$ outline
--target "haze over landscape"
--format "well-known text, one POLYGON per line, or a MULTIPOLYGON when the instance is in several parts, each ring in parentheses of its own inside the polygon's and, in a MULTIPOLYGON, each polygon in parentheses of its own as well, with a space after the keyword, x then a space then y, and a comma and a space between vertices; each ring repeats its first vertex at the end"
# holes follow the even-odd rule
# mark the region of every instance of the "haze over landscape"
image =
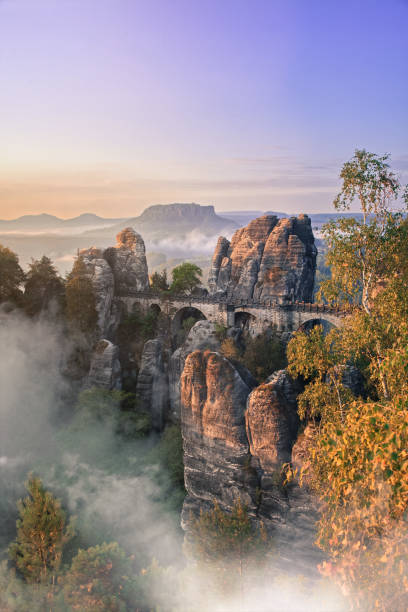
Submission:
POLYGON ((135 217, 151 204, 173 202, 197 202, 215 205, 216 210, 281 210, 287 213, 327 211, 338 187, 338 175, 342 163, 356 147, 393 154, 395 169, 406 175, 408 163, 406 140, 407 113, 406 58, 408 54, 406 1, 374 2, 368 0, 333 3, 274 0, 232 0, 200 2, 154 0, 150 2, 99 0, 67 0, 1 0, 0 5, 0 129, 2 145, 0 153, 0 218, 11 219, 26 214, 47 213, 66 218, 89 212, 105 217, 135 217))

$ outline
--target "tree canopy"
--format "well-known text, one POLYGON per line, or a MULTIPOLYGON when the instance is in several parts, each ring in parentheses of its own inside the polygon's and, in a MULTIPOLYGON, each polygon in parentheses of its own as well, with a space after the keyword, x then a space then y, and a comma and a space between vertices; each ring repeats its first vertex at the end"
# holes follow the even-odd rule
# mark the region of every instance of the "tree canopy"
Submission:
POLYGON ((400 192, 400 185, 387 164, 388 156, 380 156, 357 150, 352 160, 344 165, 341 175, 343 187, 335 202, 336 207, 347 207, 356 198, 360 201, 362 220, 342 219, 328 224, 323 231, 329 246, 328 261, 331 266, 331 278, 322 285, 322 293, 328 299, 341 304, 353 302, 354 308, 341 327, 325 335, 321 327, 314 328, 310 333, 298 332, 288 345, 289 372, 306 380, 305 389, 299 400, 300 416, 315 422, 301 475, 321 498, 323 511, 318 526, 318 543, 329 555, 329 559, 322 567, 322 572, 334 578, 349 595, 354 605, 365 610, 405 610, 408 605, 408 527, 406 519, 408 507, 408 292, 406 223, 402 214, 390 209, 391 202, 400 192), (344 375, 349 367, 357 367, 365 381, 364 393, 356 398, 347 386, 344 375))
POLYGON ((183 293, 190 294, 201 285, 202 269, 198 266, 189 262, 185 262, 175 267, 172 272, 172 282, 170 287, 171 293, 183 293))
POLYGON ((73 268, 67 279, 65 296, 66 302, 66 312, 68 320, 76 326, 83 332, 93 332, 96 326, 98 317, 96 309, 96 302, 92 282, 90 278, 83 258, 78 257, 74 264, 73 268))
POLYGON ((5 302, 7 301, 20 303, 22 294, 20 287, 24 281, 25 276, 23 271, 19 264, 18 256, 12 251, 6 247, 0 246, 0 302, 5 302))
POLYGON ((18 506, 20 516, 17 522, 17 537, 14 543, 10 545, 9 552, 10 556, 14 561, 18 569, 29 583, 49 583, 53 575, 54 579, 61 565, 63 548, 73 535, 73 526, 66 524, 66 516, 61 506, 61 502, 55 498, 50 492, 46 491, 40 479, 30 475, 26 485, 29 496, 19 501, 18 506))
POLYGON ((49 308, 53 302, 56 308, 61 307, 63 298, 64 285, 50 259, 44 255, 40 260, 32 260, 25 278, 25 282, 24 303, 27 314, 33 316, 49 308))

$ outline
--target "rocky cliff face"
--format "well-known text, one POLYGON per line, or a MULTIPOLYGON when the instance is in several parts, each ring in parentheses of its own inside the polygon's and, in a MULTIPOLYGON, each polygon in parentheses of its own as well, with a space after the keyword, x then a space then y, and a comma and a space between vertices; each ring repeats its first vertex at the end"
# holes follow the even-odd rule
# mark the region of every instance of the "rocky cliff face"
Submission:
POLYGON ((250 390, 231 363, 218 353, 207 351, 196 351, 187 356, 181 379, 181 402, 182 408, 181 419, 184 451, 185 483, 188 494, 183 507, 183 523, 187 524, 190 511, 196 514, 204 507, 211 507, 213 500, 217 500, 222 508, 230 508, 236 498, 240 497, 248 506, 251 512, 255 514, 256 504, 256 478, 254 472, 249 469, 249 447, 245 431, 245 416, 246 400, 250 390))
POLYGON ((121 369, 119 359, 119 348, 111 342, 105 339, 101 339, 97 344, 92 355, 90 368, 86 384, 87 387, 97 387, 112 390, 121 388, 121 369))
POLYGON ((220 347, 220 343, 217 337, 216 332, 215 324, 209 321, 203 320, 196 323, 191 329, 185 341, 171 356, 169 364, 169 395, 171 410, 171 416, 173 420, 180 421, 181 406, 180 395, 180 381, 187 356, 194 351, 207 349, 214 351, 218 351, 220 347))
POLYGON ((211 294, 229 294, 235 299, 263 299, 270 298, 282 301, 287 300, 311 301, 312 297, 317 253, 309 217, 305 215, 277 220, 277 216, 268 215, 255 219, 245 227, 236 231, 231 242, 221 236, 215 249, 208 280, 211 294))
POLYGON ((80 251, 80 255, 85 263, 88 274, 93 286, 98 314, 98 325, 99 331, 102 336, 108 335, 111 324, 111 312, 114 295, 114 281, 113 272, 111 268, 104 258, 104 252, 100 249, 93 247, 80 251))
POLYGON ((115 284, 115 292, 118 294, 126 294, 130 290, 143 291, 147 289, 149 285, 147 264, 145 250, 145 245, 141 236, 132 228, 128 227, 121 231, 116 238, 117 242, 115 247, 106 249, 104 253, 104 257, 108 262, 112 268, 115 284))
POLYGON ((157 338, 146 342, 144 346, 137 381, 136 395, 140 404, 140 408, 150 414, 152 419, 152 426, 157 430, 162 430, 167 416, 169 403, 169 390, 166 364, 164 360, 164 348, 161 339, 157 338))
POLYGON ((316 565, 321 559, 321 552, 314 546, 315 524, 318 517, 318 508, 309 491, 300 488, 296 482, 283 487, 281 470, 283 464, 290 461, 294 451, 298 462, 302 456, 299 442, 295 442, 299 426, 296 403, 297 389, 285 370, 274 373, 266 383, 257 387, 251 392, 231 363, 217 353, 197 351, 187 357, 181 380, 181 417, 184 448, 185 482, 188 494, 183 509, 183 526, 187 530, 190 510, 197 514, 200 508, 210 508, 215 500, 225 509, 229 509, 238 497, 246 503, 252 518, 263 522, 274 538, 274 544, 279 554, 279 566, 310 575, 315 573, 316 565))
POLYGON ((272 375, 267 383, 261 385, 254 389, 248 399, 246 414, 246 429, 252 456, 258 460, 260 468, 265 472, 279 470, 283 463, 290 461, 292 447, 297 435, 299 423, 297 412, 296 391, 293 383, 285 370, 280 370, 272 375))
POLYGON ((123 293, 133 290, 142 291, 147 289, 149 285, 144 241, 141 236, 131 228, 126 228, 117 235, 117 243, 115 247, 110 247, 104 250, 93 247, 81 250, 79 254, 84 262, 95 293, 99 332, 102 337, 112 338, 119 321, 119 313, 114 298, 123 293))

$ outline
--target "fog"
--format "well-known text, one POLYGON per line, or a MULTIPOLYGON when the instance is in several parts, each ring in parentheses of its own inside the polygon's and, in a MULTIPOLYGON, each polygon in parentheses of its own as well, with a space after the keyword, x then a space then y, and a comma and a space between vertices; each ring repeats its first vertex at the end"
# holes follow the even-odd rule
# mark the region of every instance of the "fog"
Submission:
MULTIPOLYGON (((213 577, 184 558, 179 518, 166 507, 162 485, 164 475, 161 467, 148 457, 156 441, 155 437, 118 444, 111 422, 75 427, 75 419, 71 421, 76 389, 69 385, 62 374, 70 346, 61 329, 45 320, 30 321, 17 314, 0 312, 0 341, 2 348, 0 355, 1 414, 0 485, 1 489, 0 518, 0 554, 5 559, 7 546, 15 538, 16 500, 24 494, 23 484, 30 470, 41 477, 46 487, 61 499, 69 516, 76 516, 77 533, 76 544, 84 548, 101 541, 116 541, 134 558, 137 572, 149 566, 155 557, 162 566, 172 567, 150 583, 152 607, 160 603, 163 610, 231 612, 275 612, 288 611, 339 612, 346 609, 341 597, 322 581, 312 584, 298 576, 284 576, 276 573, 276 560, 248 578, 240 578, 234 597, 213 589, 213 577), (171 592, 171 602, 166 599, 171 592)), ((33 595, 27 586, 29 599, 33 595)))

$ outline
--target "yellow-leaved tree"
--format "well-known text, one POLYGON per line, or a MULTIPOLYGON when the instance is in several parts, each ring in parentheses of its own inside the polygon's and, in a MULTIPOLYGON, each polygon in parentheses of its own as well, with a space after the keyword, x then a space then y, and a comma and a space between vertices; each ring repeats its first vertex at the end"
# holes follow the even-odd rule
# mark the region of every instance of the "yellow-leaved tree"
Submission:
POLYGON ((288 348, 289 371, 295 376, 302 376, 307 384, 299 402, 301 416, 314 422, 302 475, 322 500, 322 512, 318 527, 317 542, 328 554, 329 560, 322 565, 321 571, 339 583, 356 608, 365 610, 402 611, 408 609, 408 280, 408 226, 404 214, 393 209, 393 204, 400 192, 400 183, 389 167, 388 158, 359 150, 341 171, 342 188, 334 203, 338 210, 347 209, 357 200, 362 214, 356 218, 346 217, 328 224, 323 232, 329 248, 327 260, 331 267, 331 278, 322 284, 322 294, 330 303, 353 308, 339 328, 324 335, 322 327, 314 328, 310 334, 299 332, 291 341, 288 348), (359 397, 353 396, 347 385, 347 369, 357 368, 364 378, 364 388, 359 397))

